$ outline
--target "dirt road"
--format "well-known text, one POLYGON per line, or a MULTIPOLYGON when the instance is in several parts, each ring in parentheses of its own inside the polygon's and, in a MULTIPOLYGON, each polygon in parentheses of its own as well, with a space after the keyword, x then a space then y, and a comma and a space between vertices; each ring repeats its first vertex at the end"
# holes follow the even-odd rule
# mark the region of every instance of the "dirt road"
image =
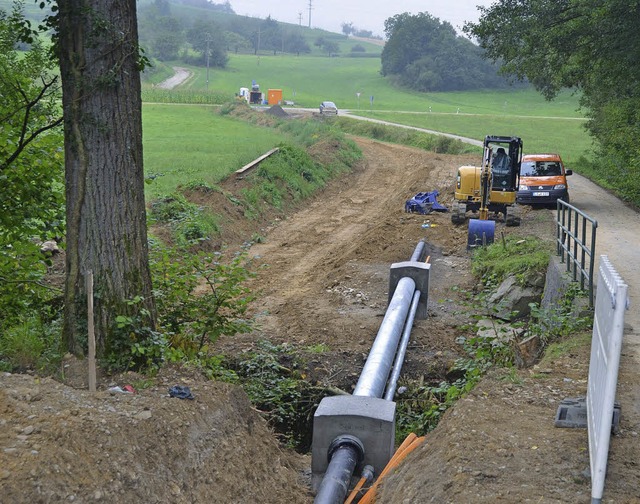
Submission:
MULTIPOLYGON (((385 310, 389 264, 408 258, 419 238, 427 241, 433 262, 429 318, 415 326, 404 373, 432 381, 440 372, 442 377, 462 351, 455 338, 464 332, 465 309, 452 285, 462 290, 470 288, 469 258, 465 250, 466 230, 451 226, 448 214, 432 214, 426 217, 403 214, 403 201, 417 192, 436 189, 445 205, 451 201, 456 167, 464 163, 477 161, 472 157, 441 156, 367 140, 357 140, 368 160, 362 170, 349 177, 349 183, 329 190, 302 211, 283 221, 269 233, 266 243, 254 246, 252 252, 267 259, 271 267, 259 281, 265 295, 258 309, 262 315, 263 337, 304 347, 321 346, 326 349, 311 372, 319 380, 351 391, 385 310)), ((588 502, 591 485, 584 472, 589 466, 586 431, 554 428, 553 421, 560 400, 585 395, 589 358, 588 353, 572 352, 539 370, 521 371, 516 378, 497 373, 486 379, 472 394, 460 401, 401 470, 386 483, 380 502, 455 502, 588 502)), ((637 410, 639 373, 632 349, 633 336, 626 342, 617 400, 624 404, 622 430, 613 440, 604 502, 637 502, 640 417, 637 410)), ((622 258, 616 224, 606 222, 606 215, 616 216, 629 230, 638 227, 637 216, 580 177, 573 176, 572 197, 577 206, 588 200, 587 210, 600 220, 598 253, 608 253, 623 275, 633 268, 633 258, 622 258)), ((549 210, 526 211, 519 232, 554 239, 553 212, 549 210)), ((511 230, 498 225, 497 234, 511 230)))
POLYGON ((187 69, 179 67, 174 67, 175 74, 173 76, 158 84, 157 87, 163 89, 173 89, 181 84, 185 82, 192 76, 192 72, 187 69))
MULTIPOLYGON (((469 314, 458 293, 471 288, 465 229, 451 226, 448 214, 410 215, 403 213, 403 201, 417 192, 437 189, 444 204, 451 202, 456 167, 477 160, 472 156, 439 156, 412 149, 359 139, 367 163, 344 184, 332 187, 304 209, 280 223, 267 234, 266 243, 254 246, 251 251, 271 265, 256 282, 265 293, 256 309, 262 320, 261 336, 280 342, 293 342, 300 348, 323 348, 322 354, 310 354, 310 375, 319 382, 351 390, 379 326, 386 302, 389 264, 408 258, 419 238, 427 241, 433 264, 430 291, 430 317, 415 326, 403 374, 435 383, 463 353, 457 341, 469 314)), ((474 392, 458 403, 404 466, 385 484, 381 502, 455 502, 588 502, 591 487, 583 472, 589 467, 586 431, 554 428, 553 422, 559 402, 566 398, 585 396, 589 357, 587 352, 572 352, 536 370, 522 371, 515 377, 499 373, 489 376, 474 392)), ((618 398, 624 405, 624 426, 612 442, 605 502, 635 502, 639 481, 637 436, 640 420, 635 410, 638 376, 630 354, 623 359, 618 398)), ((554 239, 552 210, 525 211, 519 232, 554 239)), ((616 233, 603 224, 599 239, 601 251, 610 250, 615 264, 617 248, 608 241, 616 233)), ((576 180, 571 194, 579 205, 581 190, 576 180)), ((231 344, 250 346, 256 334, 231 344)), ((497 234, 512 231, 499 224, 497 234)), ((635 226, 632 213, 626 226, 635 226)))

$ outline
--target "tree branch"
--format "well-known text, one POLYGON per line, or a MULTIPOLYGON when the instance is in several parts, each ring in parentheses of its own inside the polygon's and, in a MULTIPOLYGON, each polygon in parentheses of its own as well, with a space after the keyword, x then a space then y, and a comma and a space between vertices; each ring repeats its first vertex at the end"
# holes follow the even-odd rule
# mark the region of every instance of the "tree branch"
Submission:
POLYGON ((51 81, 47 82, 42 77, 42 87, 34 98, 30 100, 23 87, 17 86, 16 90, 23 98, 25 104, 21 130, 19 136, 18 145, 12 154, 0 164, 0 171, 2 171, 12 164, 11 163, 17 159, 27 146, 41 134, 60 125, 64 119, 61 117, 48 124, 41 127, 37 128, 29 133, 28 128, 30 122, 31 112, 33 108, 41 102, 48 93, 50 89, 58 81, 56 76, 51 81))

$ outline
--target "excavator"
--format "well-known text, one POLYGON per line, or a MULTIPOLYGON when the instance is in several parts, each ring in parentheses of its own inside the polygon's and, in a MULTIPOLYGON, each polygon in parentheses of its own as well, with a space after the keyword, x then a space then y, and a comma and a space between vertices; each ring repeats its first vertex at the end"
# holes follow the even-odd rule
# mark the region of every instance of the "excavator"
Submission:
POLYGON ((469 219, 468 236, 468 249, 493 243, 495 234, 495 221, 489 218, 490 214, 499 218, 501 214, 507 226, 519 226, 521 221, 516 200, 523 145, 521 138, 513 136, 495 136, 489 135, 484 138, 482 167, 463 166, 458 169, 454 204, 451 216, 452 223, 457 225, 464 224, 468 210, 477 214, 477 218, 469 219))

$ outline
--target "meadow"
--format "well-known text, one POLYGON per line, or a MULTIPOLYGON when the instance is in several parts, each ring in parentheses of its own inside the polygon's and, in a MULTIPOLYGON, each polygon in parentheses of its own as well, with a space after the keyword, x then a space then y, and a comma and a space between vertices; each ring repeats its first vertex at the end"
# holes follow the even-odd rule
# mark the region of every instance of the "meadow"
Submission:
MULTIPOLYGON (((562 93, 556 100, 549 102, 532 89, 515 88, 510 90, 439 93, 419 93, 397 88, 379 74, 380 60, 373 58, 360 58, 277 55, 230 55, 228 67, 224 70, 210 68, 208 91, 205 67, 189 67, 194 75, 177 91, 164 91, 163 101, 184 101, 189 93, 194 96, 211 95, 213 103, 233 100, 240 87, 249 87, 254 79, 264 93, 270 88, 283 89, 283 99, 294 101, 297 107, 314 108, 324 99, 334 100, 341 110, 377 119, 470 137, 481 141, 486 134, 515 135, 523 138, 525 152, 559 152, 572 169, 582 156, 589 158, 591 142, 583 128, 584 120, 579 111, 579 97, 569 92, 562 93)), ((145 166, 148 174, 164 174, 148 187, 148 195, 154 197, 171 192, 177 185, 197 181, 214 182, 288 138, 281 132, 249 124, 215 113, 216 108, 203 105, 144 104, 144 127, 145 166)), ((145 83, 143 97, 152 86, 145 83)), ((157 89, 150 96, 159 96, 157 89)))
POLYGON ((504 114, 498 115, 485 114, 439 113, 435 112, 429 113, 412 114, 388 112, 366 112, 360 115, 380 120, 454 134, 476 139, 481 141, 486 134, 509 136, 520 136, 523 140, 524 154, 550 152, 559 153, 570 168, 582 157, 588 157, 592 142, 583 127, 585 121, 579 118, 555 116, 551 117, 532 116, 527 117, 504 114))
POLYGON ((220 115, 215 107, 196 105, 143 104, 143 137, 145 170, 147 179, 153 180, 146 188, 147 197, 152 199, 173 193, 178 185, 186 186, 191 183, 203 183, 209 185, 214 185, 231 172, 238 169, 285 140, 286 136, 274 129, 261 127, 236 119, 220 115))
MULTIPOLYGON (((424 93, 398 88, 380 74, 380 60, 376 58, 361 58, 278 55, 235 55, 231 54, 226 69, 209 68, 209 90, 233 95, 242 87, 250 87, 254 79, 264 93, 271 88, 283 90, 283 99, 302 107, 317 107, 322 100, 334 100, 340 109, 371 111, 431 112, 529 116, 542 116, 581 117, 578 107, 578 97, 568 92, 563 93, 555 101, 548 102, 540 95, 531 89, 521 87, 495 91, 487 90, 470 92, 424 93)), ((187 84, 188 89, 206 89, 206 68, 190 67, 196 75, 187 84)))

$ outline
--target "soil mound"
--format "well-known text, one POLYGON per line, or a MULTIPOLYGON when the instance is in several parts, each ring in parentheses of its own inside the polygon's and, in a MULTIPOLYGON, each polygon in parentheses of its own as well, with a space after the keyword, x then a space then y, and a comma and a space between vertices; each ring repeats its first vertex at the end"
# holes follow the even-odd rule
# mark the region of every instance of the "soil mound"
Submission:
POLYGON ((135 394, 113 393, 104 390, 92 395, 88 391, 74 389, 51 379, 5 373, 0 378, 0 492, 5 503, 48 502, 116 502, 191 503, 195 502, 232 503, 257 501, 277 504, 284 502, 303 503, 309 501, 299 467, 305 467, 296 456, 283 451, 259 414, 253 410, 245 393, 237 386, 207 381, 188 371, 178 370, 159 376, 153 386, 139 390, 135 394), (183 400, 169 396, 168 389, 176 384, 190 387, 194 400, 183 400))
POLYGON ((277 117, 287 117, 290 115, 279 105, 274 105, 267 110, 266 113, 277 117))

